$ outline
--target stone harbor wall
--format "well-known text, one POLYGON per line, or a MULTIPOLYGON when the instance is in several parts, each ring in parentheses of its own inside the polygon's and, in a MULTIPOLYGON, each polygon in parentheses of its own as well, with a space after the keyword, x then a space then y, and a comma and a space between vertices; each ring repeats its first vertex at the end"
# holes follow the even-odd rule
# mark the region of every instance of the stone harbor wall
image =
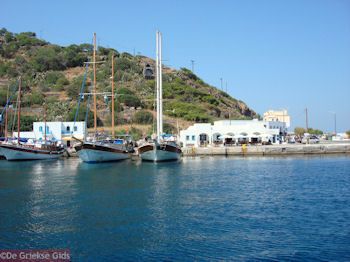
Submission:
POLYGON ((187 148, 183 148, 183 156, 206 155, 281 155, 304 154, 321 154, 344 153, 350 153, 350 143, 338 143, 336 144, 318 144, 306 145, 298 144, 288 145, 290 144, 282 145, 271 145, 265 146, 261 145, 255 146, 244 146, 222 147, 205 147, 187 148))

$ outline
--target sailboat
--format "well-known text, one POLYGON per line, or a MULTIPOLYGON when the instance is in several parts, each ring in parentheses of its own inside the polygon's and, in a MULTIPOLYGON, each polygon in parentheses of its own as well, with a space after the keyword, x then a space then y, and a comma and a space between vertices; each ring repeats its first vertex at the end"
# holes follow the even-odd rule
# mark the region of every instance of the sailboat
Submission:
MULTIPOLYGON (((40 144, 31 145, 21 144, 20 137, 20 123, 21 101, 21 87, 22 79, 20 76, 19 80, 18 101, 18 119, 17 128, 18 126, 17 142, 16 144, 11 142, 6 142, 0 145, 0 150, 7 160, 11 161, 30 160, 36 160, 53 159, 58 158, 62 156, 64 152, 64 148, 56 146, 56 143, 47 141, 46 138, 46 97, 45 100, 45 132, 44 143, 40 144)), ((6 127, 7 129, 7 122, 6 127)))
POLYGON ((155 139, 151 142, 145 144, 139 147, 138 151, 139 155, 143 160, 152 161, 171 161, 178 160, 182 153, 181 148, 173 141, 166 141, 163 137, 163 121, 162 114, 163 110, 162 103, 162 78, 161 45, 161 33, 157 29, 156 36, 156 59, 157 91, 157 134, 155 139))
MULTIPOLYGON (((114 65, 113 54, 112 57, 112 119, 112 139, 105 139, 100 141, 96 141, 90 142, 82 141, 74 146, 75 149, 78 155, 84 162, 91 163, 103 162, 124 160, 130 158, 133 152, 133 148, 131 143, 122 139, 116 139, 114 129, 114 80, 113 82, 114 74, 114 65)), ((94 96, 94 126, 95 134, 97 134, 97 118, 96 111, 97 113, 96 94, 96 54, 96 35, 94 32, 94 38, 93 63, 93 74, 94 96)))

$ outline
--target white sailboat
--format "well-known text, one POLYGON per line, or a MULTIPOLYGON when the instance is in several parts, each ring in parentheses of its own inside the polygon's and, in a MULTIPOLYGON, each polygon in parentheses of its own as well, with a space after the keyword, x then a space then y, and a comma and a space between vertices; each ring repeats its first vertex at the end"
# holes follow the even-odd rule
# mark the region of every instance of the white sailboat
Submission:
MULTIPOLYGON (((114 74, 114 67, 113 54, 112 57, 112 120, 112 139, 105 140, 99 141, 88 142, 82 141, 74 147, 78 155, 84 162, 91 163, 103 162, 124 160, 130 158, 133 152, 133 147, 129 142, 122 139, 115 139, 114 134, 114 80, 113 82, 114 74)), ((94 32, 94 37, 93 64, 93 70, 94 74, 93 78, 94 90, 94 119, 95 135, 97 132, 97 117, 96 113, 97 109, 96 102, 96 58, 95 60, 96 42, 95 43, 96 36, 94 32)))
POLYGON ((157 29, 156 38, 156 59, 157 91, 157 137, 151 142, 145 144, 139 147, 138 151, 139 155, 143 160, 152 161, 171 161, 178 160, 182 153, 181 148, 173 141, 165 141, 162 136, 163 136, 163 120, 162 115, 163 111, 162 104, 162 78, 161 45, 161 33, 157 29))
MULTIPOLYGON (((0 150, 7 160, 11 161, 32 160, 36 160, 53 159, 58 158, 62 156, 64 152, 64 148, 56 146, 56 144, 46 141, 46 97, 45 100, 45 134, 44 143, 32 145, 20 144, 20 123, 21 101, 21 84, 22 80, 20 76, 19 82, 18 99, 18 126, 17 143, 7 142, 0 144, 0 150)), ((7 116, 6 118, 6 129, 7 127, 7 116)))

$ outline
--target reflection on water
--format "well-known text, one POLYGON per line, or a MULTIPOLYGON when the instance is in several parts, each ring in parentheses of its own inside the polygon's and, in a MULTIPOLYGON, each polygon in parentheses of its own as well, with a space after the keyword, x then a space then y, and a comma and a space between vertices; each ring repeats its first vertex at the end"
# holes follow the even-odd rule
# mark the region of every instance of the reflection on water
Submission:
POLYGON ((115 163, 87 164, 77 159, 15 163, 0 161, 0 248, 37 248, 44 249, 55 248, 70 249, 74 260, 206 260, 291 260, 295 261, 316 260, 349 260, 350 232, 350 159, 348 155, 333 155, 329 156, 265 157, 209 157, 183 158, 180 162, 158 163, 143 162, 134 159, 115 163))

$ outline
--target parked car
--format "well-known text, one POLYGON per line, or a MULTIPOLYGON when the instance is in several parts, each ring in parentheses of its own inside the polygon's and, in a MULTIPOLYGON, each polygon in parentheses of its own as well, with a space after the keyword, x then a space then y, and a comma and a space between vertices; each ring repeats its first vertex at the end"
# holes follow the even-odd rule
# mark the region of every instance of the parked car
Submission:
POLYGON ((307 144, 309 140, 309 144, 313 144, 318 143, 320 142, 319 138, 316 136, 308 136, 310 137, 305 137, 302 139, 302 143, 305 144, 307 144))

